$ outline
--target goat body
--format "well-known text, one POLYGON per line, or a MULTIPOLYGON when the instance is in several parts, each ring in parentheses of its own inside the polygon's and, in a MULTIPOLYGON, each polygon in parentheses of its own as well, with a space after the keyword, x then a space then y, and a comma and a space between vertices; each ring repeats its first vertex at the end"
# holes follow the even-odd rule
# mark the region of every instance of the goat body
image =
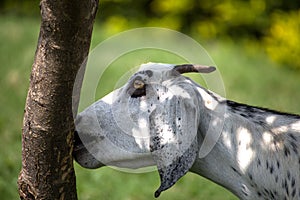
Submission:
MULTIPOLYGON (((74 156, 77 162, 87 168, 96 168, 107 165, 130 168, 137 168, 156 165, 162 182, 155 194, 156 198, 163 191, 175 184, 177 180, 190 171, 205 177, 223 186, 242 199, 300 199, 300 116, 287 114, 237 103, 226 99, 200 86, 188 78, 181 75, 177 72, 185 72, 188 68, 182 68, 175 70, 178 66, 156 63, 149 63, 141 66, 140 70, 121 88, 114 91, 93 104, 77 116, 75 124, 77 133, 75 141, 74 156)), ((207 73, 214 70, 209 67, 199 67, 200 72, 207 73)))

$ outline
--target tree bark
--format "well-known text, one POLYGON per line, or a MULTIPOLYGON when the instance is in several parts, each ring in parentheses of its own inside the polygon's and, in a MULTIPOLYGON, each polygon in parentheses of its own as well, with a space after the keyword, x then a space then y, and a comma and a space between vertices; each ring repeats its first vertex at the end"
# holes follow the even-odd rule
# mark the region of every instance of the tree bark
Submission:
MULTIPOLYGON (((42 17, 38 44, 30 78, 30 84, 26 101, 22 133, 22 168, 18 180, 19 194, 21 199, 77 199, 75 173, 74 173, 72 152, 73 150, 73 138, 74 126, 72 112, 72 92, 75 79, 78 70, 85 61, 89 50, 93 25, 98 6, 98 0, 87 0, 83 1, 79 0, 72 1, 66 0, 41 0, 40 4, 41 16, 42 17)), ((79 99, 79 95, 75 98, 79 99)))

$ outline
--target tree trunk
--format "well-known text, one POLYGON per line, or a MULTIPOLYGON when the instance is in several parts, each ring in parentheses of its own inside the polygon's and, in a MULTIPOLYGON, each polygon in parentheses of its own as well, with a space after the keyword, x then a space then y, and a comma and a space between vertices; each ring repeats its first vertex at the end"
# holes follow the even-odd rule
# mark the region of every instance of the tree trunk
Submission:
POLYGON ((90 45, 93 25, 98 6, 98 0, 87 0, 83 1, 79 0, 72 1, 66 0, 55 1, 51 0, 41 0, 40 5, 42 19, 41 24, 38 44, 30 78, 30 85, 27 96, 23 123, 22 136, 22 168, 18 180, 19 194, 21 199, 77 199, 75 173, 74 173, 72 153, 73 147, 73 138, 74 126, 72 112, 72 92, 75 79, 78 70, 87 57, 90 45))

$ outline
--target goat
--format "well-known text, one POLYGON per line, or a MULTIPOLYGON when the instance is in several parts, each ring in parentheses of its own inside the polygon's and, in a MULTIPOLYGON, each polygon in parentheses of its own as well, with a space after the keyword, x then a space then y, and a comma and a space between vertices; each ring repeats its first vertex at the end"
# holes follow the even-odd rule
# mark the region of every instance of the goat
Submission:
POLYGON ((76 128, 74 154, 75 160, 82 166, 86 168, 96 168, 106 165, 111 165, 126 168, 139 168, 149 166, 157 166, 161 181, 161 185, 155 193, 155 197, 159 196, 161 192, 171 187, 180 178, 190 171, 207 178, 216 183, 226 188, 241 199, 300 199, 300 116, 242 104, 228 100, 204 88, 181 74, 188 72, 208 73, 214 71, 214 67, 195 65, 176 65, 156 63, 142 64, 140 70, 129 79, 128 83, 104 97, 87 108, 77 116, 75 122, 76 128), (201 156, 201 147, 211 143, 212 147, 207 155, 201 156), (214 135, 205 145, 205 138, 214 135))

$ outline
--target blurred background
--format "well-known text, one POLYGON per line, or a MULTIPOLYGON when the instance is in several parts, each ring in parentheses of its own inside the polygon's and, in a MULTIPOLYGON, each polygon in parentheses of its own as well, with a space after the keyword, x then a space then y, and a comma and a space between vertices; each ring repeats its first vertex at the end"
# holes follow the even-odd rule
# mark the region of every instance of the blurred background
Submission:
MULTIPOLYGON (((222 76, 226 91, 226 97, 233 100, 249 104, 293 113, 300 114, 300 11, 300 1, 290 0, 225 0, 221 1, 213 0, 207 1, 191 0, 100 0, 100 5, 94 29, 91 49, 107 38, 125 30, 141 27, 162 27, 177 30, 197 40, 208 52, 218 67, 222 76)), ((1 199, 18 199, 17 187, 16 183, 18 174, 21 167, 21 134, 22 120, 29 80, 29 76, 37 42, 40 22, 39 1, 35 0, 1 0, 0 5, 0 111, 0 144, 1 148, 0 161, 0 189, 1 199)), ((153 199, 153 193, 159 185, 159 178, 156 172, 141 174, 126 173, 108 168, 93 170, 86 170, 76 165, 77 183, 79 199, 126 199, 130 200, 139 199, 153 199)), ((160 199, 207 199, 216 200, 237 199, 226 190, 207 180, 193 174, 188 174, 173 187, 161 195, 160 199)), ((113 88, 111 81, 120 76, 117 70, 111 70, 106 73, 107 81, 100 87, 98 97, 102 96, 113 88)), ((155 60, 165 62, 159 56, 155 60)))

